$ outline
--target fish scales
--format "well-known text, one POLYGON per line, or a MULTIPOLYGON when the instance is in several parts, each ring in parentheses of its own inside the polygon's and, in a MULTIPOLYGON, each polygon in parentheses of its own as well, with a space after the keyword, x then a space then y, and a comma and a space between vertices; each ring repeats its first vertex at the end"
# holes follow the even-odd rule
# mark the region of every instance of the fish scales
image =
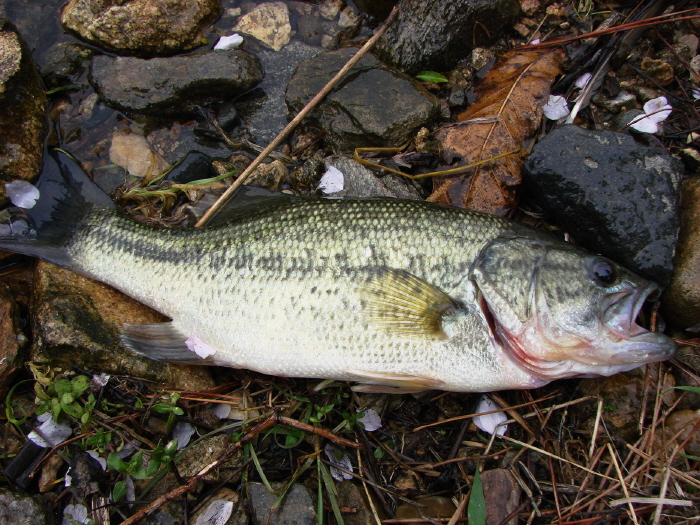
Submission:
MULTIPOLYGON (((353 379, 358 378, 344 370, 376 370, 420 376, 428 370, 460 370, 445 352, 460 360, 465 348, 450 348, 448 342, 438 342, 430 357, 425 355, 425 341, 414 338, 404 340, 371 328, 360 313, 360 287, 378 267, 402 268, 450 293, 458 287, 463 276, 483 245, 513 225, 500 219, 484 220, 482 216, 459 210, 424 206, 408 201, 363 201, 317 200, 296 202, 272 208, 218 228, 199 230, 156 229, 139 225, 112 212, 96 211, 76 236, 69 250, 76 270, 108 284, 180 322, 179 327, 206 340, 211 347, 227 349, 231 363, 272 374, 353 379), (191 314, 199 310, 208 314, 196 321, 191 314)), ((499 381, 495 363, 479 339, 481 331, 475 331, 475 342, 470 345, 481 370, 499 381)))
POLYGON ((172 323, 123 327, 122 340, 128 348, 151 358, 175 362, 225 365, 285 376, 325 378, 359 381, 363 390, 405 392, 437 388, 462 392, 537 387, 557 378, 585 375, 608 375, 674 355, 675 343, 662 334, 650 332, 635 324, 637 313, 656 286, 604 258, 579 249, 538 230, 504 219, 418 201, 275 198, 253 203, 241 196, 239 213, 228 223, 204 229, 163 229, 138 224, 121 215, 108 197, 100 192, 74 161, 61 152, 52 152, 39 182, 40 198, 35 210, 9 210, 0 215, 0 247, 40 257, 108 284, 172 318, 172 323))

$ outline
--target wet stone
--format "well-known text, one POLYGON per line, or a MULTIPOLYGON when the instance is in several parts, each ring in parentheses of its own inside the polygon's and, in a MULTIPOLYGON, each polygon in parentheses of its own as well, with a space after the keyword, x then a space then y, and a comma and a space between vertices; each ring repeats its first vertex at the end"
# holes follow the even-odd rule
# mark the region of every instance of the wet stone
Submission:
MULTIPOLYGON (((248 488, 249 500, 253 515, 253 522, 257 525, 312 525, 317 523, 317 517, 314 503, 310 490, 303 485, 294 484, 287 494, 283 502, 273 513, 270 509, 277 499, 277 494, 270 493, 264 485, 259 483, 249 483, 248 488)), ((280 490, 283 485, 273 484, 273 490, 280 490)))
POLYGON ((62 10, 61 21, 66 28, 76 33, 85 41, 115 52, 143 56, 153 56, 168 55, 198 47, 204 40, 203 30, 217 19, 221 13, 222 8, 219 0, 191 0, 184 2, 177 0, 134 0, 127 2, 116 0, 71 0, 62 10))
POLYGON ((520 11, 520 3, 516 0, 441 0, 426 2, 422 0, 402 0, 399 4, 400 11, 397 19, 377 44, 376 53, 385 62, 398 66, 412 74, 425 70, 441 71, 449 69, 468 55, 473 46, 486 46, 502 36, 506 30, 513 26, 520 11))
POLYGON ((218 175, 212 166, 212 159, 207 155, 198 151, 190 151, 187 155, 170 170, 166 175, 166 179, 178 184, 182 184, 214 177, 218 175))
POLYGON ((408 199, 421 199, 418 191, 401 180, 396 176, 389 174, 382 178, 377 177, 373 172, 353 159, 342 157, 330 164, 343 174, 343 190, 327 194, 332 197, 390 197, 408 199))
POLYGON ((36 305, 33 314, 33 327, 34 339, 31 351, 33 361, 67 369, 75 367, 109 374, 124 375, 152 380, 186 390, 195 391, 205 390, 214 386, 210 373, 206 367, 165 364, 135 355, 123 347, 119 339, 119 332, 123 324, 145 324, 167 321, 162 315, 130 299, 119 292, 101 283, 96 282, 50 264, 40 261, 37 265, 32 303, 36 305))
POLYGON ((130 57, 112 57, 103 55, 92 58, 91 79, 96 90, 109 106, 123 111, 161 116, 190 116, 196 113, 195 105, 204 105, 234 97, 252 88, 262 80, 263 75, 260 64, 254 56, 242 50, 217 51, 167 58, 155 58, 148 60, 130 57))
POLYGON ((255 89, 236 102, 236 108, 243 124, 242 128, 254 143, 262 145, 268 145, 288 123, 285 95, 286 87, 295 69, 299 63, 312 57, 319 53, 322 49, 294 40, 278 52, 267 49, 260 49, 255 53, 259 60, 265 73, 265 77, 255 89))
POLYGON ((679 227, 678 212, 679 191, 682 163, 655 149, 638 145, 630 135, 605 131, 589 131, 570 125, 556 129, 539 142, 526 162, 523 169, 525 189, 534 203, 542 208, 549 219, 557 223, 585 248, 608 257, 646 278, 653 280, 663 285, 670 280, 673 255, 679 227))
POLYGON ((42 55, 42 63, 41 74, 45 84, 49 88, 53 88, 77 82, 87 71, 89 66, 89 60, 93 54, 93 50, 83 45, 72 43, 62 42, 48 48, 42 55))
POLYGON ((42 146, 47 127, 46 111, 47 101, 37 68, 26 45, 12 23, 5 19, 0 19, 0 121, 2 125, 0 129, 0 206, 7 203, 4 184, 13 180, 21 179, 31 181, 37 176, 41 168, 42 154, 42 146))
POLYGON ((291 34, 292 30, 290 22, 288 8, 284 2, 266 2, 258 5, 251 11, 241 17, 233 30, 253 37, 266 46, 276 51, 280 51, 284 45, 288 44, 291 38, 291 34))
POLYGON ((700 177, 695 176, 684 181, 682 187, 680 211, 680 232, 674 260, 674 271, 669 285, 662 299, 663 312, 667 321, 672 322, 683 328, 695 327, 700 329, 700 177))
MULTIPOLYGON (((373 56, 365 55, 348 73, 307 118, 307 124, 311 129, 326 130, 324 140, 336 153, 351 152, 354 148, 364 146, 396 146, 404 143, 424 124, 436 116, 440 110, 438 102, 418 82, 392 68, 384 66, 373 56)), ((345 48, 335 51, 325 52, 299 65, 287 87, 286 101, 291 115, 296 115, 341 68, 357 52, 357 48, 345 48)))
POLYGON ((47 525, 52 525, 55 523, 54 516, 48 501, 39 495, 29 496, 11 491, 0 487, 0 523, 18 525, 34 525, 38 524, 47 525))

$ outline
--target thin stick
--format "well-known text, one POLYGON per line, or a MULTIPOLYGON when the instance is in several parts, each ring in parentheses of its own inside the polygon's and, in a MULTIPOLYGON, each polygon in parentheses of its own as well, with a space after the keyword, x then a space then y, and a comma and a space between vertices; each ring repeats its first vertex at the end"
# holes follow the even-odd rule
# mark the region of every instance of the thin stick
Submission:
POLYGON ((613 462, 620 481, 621 487, 627 500, 627 501, 632 519, 634 521, 635 525, 639 525, 634 507, 632 502, 630 499, 630 495, 623 475, 616 457, 615 451, 610 443, 608 441, 607 445, 612 461, 613 462))
POLYGON ((199 227, 206 225, 216 212, 220 210, 238 188, 243 185, 249 176, 306 116, 310 111, 314 109, 345 75, 375 44, 393 22, 398 14, 398 8, 394 7, 386 21, 355 55, 344 66, 274 139, 243 172, 218 200, 206 212, 194 226, 199 227))

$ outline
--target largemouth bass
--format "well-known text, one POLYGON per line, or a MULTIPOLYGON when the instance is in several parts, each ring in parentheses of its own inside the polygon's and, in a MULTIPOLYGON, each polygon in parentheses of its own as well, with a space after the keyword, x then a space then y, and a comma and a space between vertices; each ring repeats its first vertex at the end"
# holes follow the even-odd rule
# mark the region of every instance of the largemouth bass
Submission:
POLYGON ((554 379, 580 376, 609 375, 673 356, 675 343, 664 335, 645 330, 635 322, 639 310, 656 286, 603 257, 584 251, 536 229, 504 219, 423 202, 394 200, 272 198, 248 208, 224 224, 200 229, 155 228, 139 224, 121 215, 109 198, 98 189, 74 161, 60 152, 51 152, 39 183, 40 199, 31 210, 6 210, 0 222, 0 248, 36 256, 110 285, 173 319, 169 323, 123 327, 122 342, 131 350, 157 360, 238 367, 281 376, 324 378, 359 382, 359 390, 409 392, 431 389, 475 391, 539 387, 554 379))

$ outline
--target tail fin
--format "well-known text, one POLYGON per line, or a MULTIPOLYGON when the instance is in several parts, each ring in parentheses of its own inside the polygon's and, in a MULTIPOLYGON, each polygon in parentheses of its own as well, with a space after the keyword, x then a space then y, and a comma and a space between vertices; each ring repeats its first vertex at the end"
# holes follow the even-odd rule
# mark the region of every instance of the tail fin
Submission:
POLYGON ((62 266, 69 266, 70 262, 66 250, 66 246, 83 218, 89 210, 95 207, 115 209, 114 203, 87 175, 71 157, 62 151, 45 152, 42 172, 36 185, 39 192, 39 199, 31 209, 9 208, 0 212, 0 249, 7 250, 37 257, 62 266))

